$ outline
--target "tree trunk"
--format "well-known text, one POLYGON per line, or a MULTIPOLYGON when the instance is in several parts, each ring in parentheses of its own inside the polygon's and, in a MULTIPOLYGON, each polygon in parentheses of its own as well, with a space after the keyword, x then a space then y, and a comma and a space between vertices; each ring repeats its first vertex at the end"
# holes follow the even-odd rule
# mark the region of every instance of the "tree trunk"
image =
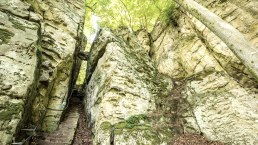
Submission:
POLYGON ((240 32, 231 25, 222 19, 218 16, 199 4, 193 0, 173 0, 176 2, 192 15, 200 21, 221 39, 231 50, 242 62, 250 71, 255 79, 258 81, 258 50, 254 45, 253 47, 240 32))

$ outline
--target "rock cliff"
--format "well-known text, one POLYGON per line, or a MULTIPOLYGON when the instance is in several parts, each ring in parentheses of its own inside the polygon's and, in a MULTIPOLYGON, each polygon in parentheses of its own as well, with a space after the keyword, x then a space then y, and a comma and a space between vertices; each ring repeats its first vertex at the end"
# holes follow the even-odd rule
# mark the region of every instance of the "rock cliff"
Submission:
POLYGON ((52 131, 57 128, 63 111, 67 105, 67 99, 71 90, 68 88, 72 85, 73 81, 70 77, 76 75, 73 67, 78 60, 74 57, 78 50, 82 48, 85 40, 82 40, 82 28, 84 21, 83 16, 84 14, 83 1, 53 1, 49 0, 45 1, 37 0, 33 1, 9 0, 0 0, 0 16, 1 20, 0 25, 0 101, 0 144, 8 144, 14 140, 16 135, 25 125, 29 128, 42 127, 46 131, 52 131))
MULTIPOLYGON (((210 30, 200 21, 187 12, 184 8, 177 6, 171 12, 171 20, 167 24, 158 21, 151 33, 141 29, 133 32, 122 26, 115 30, 104 28, 99 31, 91 47, 90 52, 86 53, 82 51, 85 47, 86 39, 82 33, 84 20, 84 4, 82 0, 76 1, 68 0, 64 1, 38 0, 0 0, 0 7, 0 145, 22 140, 18 136, 27 134, 26 129, 35 133, 39 131, 50 132, 57 130, 64 112, 67 108, 78 73, 80 67, 81 59, 87 59, 87 71, 83 89, 85 94, 83 102, 88 125, 91 129, 93 144, 110 145, 137 144, 157 145, 172 144, 184 137, 199 136, 205 143, 206 139, 227 144, 258 144, 258 83, 241 61, 217 35, 210 30)), ((244 35, 250 44, 258 49, 258 0, 194 0, 226 21, 244 35)), ((69 142, 73 141, 70 137, 69 142)))
POLYGON ((93 144, 158 144, 167 143, 172 133, 168 128, 164 127, 159 130, 154 128, 154 121, 150 116, 156 109, 156 99, 159 97, 166 96, 172 87, 171 80, 159 74, 155 68, 146 51, 143 47, 139 45, 135 36, 125 29, 121 29, 115 32, 111 32, 110 30, 103 29, 99 33, 91 49, 91 54, 87 66, 87 86, 85 103, 87 115, 90 119, 89 124, 92 128, 94 136, 93 144))
MULTIPOLYGON (((153 58, 160 73, 165 74, 176 80, 176 83, 181 84, 183 88, 180 97, 184 103, 180 106, 182 115, 181 122, 185 133, 200 133, 212 140, 218 140, 228 144, 257 144, 258 130, 257 122, 258 116, 258 93, 257 82, 253 79, 248 71, 238 58, 231 52, 227 45, 199 21, 186 12, 182 13, 177 20, 178 26, 168 25, 170 26, 163 26, 159 23, 152 32, 153 44, 152 50, 153 54, 153 58)), ((208 8, 240 31, 249 41, 252 44, 258 48, 257 29, 258 24, 257 13, 257 3, 255 0, 251 1, 241 1, 241 6, 235 1, 217 1, 211 0, 205 1, 199 0, 198 2, 208 8)))
MULTIPOLYGON (((90 61, 88 62, 86 99, 85 103, 87 107, 86 111, 90 119, 89 123, 93 130, 94 138, 94 144, 169 144, 169 140, 173 142, 175 135, 186 133, 199 134, 204 136, 210 140, 222 142, 228 144, 257 144, 258 130, 257 122, 258 118, 258 89, 257 82, 250 74, 248 70, 223 41, 198 20, 184 10, 180 6, 173 14, 173 23, 166 25, 158 21, 151 34, 145 31, 139 31, 133 34, 120 30, 116 32, 106 31, 101 31, 91 49, 90 56, 90 61), (146 116, 149 120, 151 129, 155 130, 155 119, 150 117, 154 114, 156 119, 160 117, 159 124, 167 127, 168 131, 161 135, 157 132, 155 133, 157 138, 148 141, 145 139, 152 136, 148 129, 142 132, 140 127, 137 131, 133 130, 135 124, 130 124, 132 116, 136 121, 138 126, 149 124, 143 119, 146 118, 138 114, 146 116), (148 81, 141 81, 147 78, 152 79, 154 74, 165 75, 173 81, 173 88, 169 87, 172 90, 167 90, 165 86, 148 81), (160 87, 164 90, 160 92, 167 91, 166 96, 149 91, 160 87), (152 101, 151 98, 157 98, 152 101)), ((249 42, 257 48, 258 46, 257 27, 258 25, 256 1, 241 1, 241 6, 235 1, 198 0, 198 2, 222 18, 236 28, 247 38, 249 42)))

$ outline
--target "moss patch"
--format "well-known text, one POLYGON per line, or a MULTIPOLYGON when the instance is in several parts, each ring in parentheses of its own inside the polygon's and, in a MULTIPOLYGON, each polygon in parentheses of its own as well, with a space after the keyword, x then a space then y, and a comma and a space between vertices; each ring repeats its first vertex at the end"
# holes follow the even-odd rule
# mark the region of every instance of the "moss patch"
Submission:
POLYGON ((4 104, 0 104, 0 110, 3 110, 0 113, 0 120, 10 120, 14 117, 19 115, 18 114, 22 111, 23 107, 22 104, 16 103, 5 102, 4 104))
POLYGON ((167 128, 163 128, 161 131, 154 128, 150 125, 142 124, 129 124, 129 123, 125 121, 125 122, 116 123, 114 131, 114 136, 115 136, 117 141, 123 142, 125 141, 127 142, 129 138, 134 138, 137 143, 138 144, 142 144, 147 142, 151 144, 157 144, 166 143, 170 141, 171 137, 173 137, 173 133, 167 128))
POLYGON ((133 116, 129 117, 126 121, 126 123, 131 124, 139 124, 141 120, 147 120, 148 118, 148 116, 144 114, 139 114, 141 115, 133 116))
POLYGON ((100 126, 101 129, 104 130, 110 130, 112 128, 112 124, 109 122, 102 122, 100 126))
POLYGON ((124 121, 122 121, 116 124, 114 124, 114 129, 116 130, 114 130, 116 134, 122 133, 124 129, 128 132, 128 131, 130 132, 136 130, 145 130, 151 127, 149 118, 148 116, 144 114, 139 114, 141 115, 132 116, 126 120, 124 121), (142 120, 142 124, 141 122, 142 120))

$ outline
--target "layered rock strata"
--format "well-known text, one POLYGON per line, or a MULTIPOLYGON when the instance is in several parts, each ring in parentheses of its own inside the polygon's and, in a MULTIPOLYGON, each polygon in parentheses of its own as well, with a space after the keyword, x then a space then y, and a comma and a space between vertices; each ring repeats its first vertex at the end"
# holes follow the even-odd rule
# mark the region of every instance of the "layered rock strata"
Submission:
POLYGON ((167 143, 173 134, 166 126, 159 130, 154 128, 154 123, 150 115, 152 113, 156 110, 156 99, 167 95, 172 86, 171 84, 171 80, 163 76, 159 75, 148 55, 145 49, 138 44, 135 36, 128 31, 122 30, 113 33, 109 30, 105 29, 101 30, 91 49, 88 63, 87 74, 87 87, 85 103, 87 115, 90 119, 88 124, 92 127, 92 131, 94 135, 93 144, 100 144, 104 145, 115 144, 158 144, 167 143))
POLYGON ((69 86, 71 86, 71 79, 72 69, 76 61, 74 55, 82 46, 84 41, 81 40, 82 32, 84 10, 83 5, 83 1, 53 1, 49 0, 45 1, 38 0, 34 1, 6 0, 1 0, 0 5, 0 95, 0 144, 7 144, 14 141, 15 135, 24 125, 25 122, 39 128, 43 124, 43 130, 48 131, 52 131, 57 128, 63 111, 67 105, 67 99, 69 95, 69 86))
MULTIPOLYGON (((218 140, 228 144, 257 144, 258 130, 257 119, 258 121, 258 93, 257 82, 253 79, 248 71, 238 58, 231 52, 227 45, 199 21, 186 12, 183 12, 177 20, 178 26, 169 25, 169 27, 158 23, 152 33, 153 45, 152 50, 154 59, 159 72, 167 75, 177 80, 176 83, 181 84, 182 90, 179 96, 181 101, 181 123, 185 133, 200 133, 212 140, 218 140)), ((210 0, 206 1, 198 0, 198 2, 209 9, 239 30, 249 41, 252 44, 258 48, 258 38, 257 40, 258 25, 256 1, 241 1, 241 6, 238 5, 238 2, 232 0, 224 1, 218 1, 210 0)))

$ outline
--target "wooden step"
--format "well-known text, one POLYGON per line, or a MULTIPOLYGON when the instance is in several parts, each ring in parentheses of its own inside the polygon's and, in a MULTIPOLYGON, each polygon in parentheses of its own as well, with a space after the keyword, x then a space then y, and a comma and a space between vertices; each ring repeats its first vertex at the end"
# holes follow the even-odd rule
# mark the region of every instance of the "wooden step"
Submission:
POLYGON ((41 145, 71 145, 73 140, 74 136, 77 126, 79 117, 78 106, 79 105, 74 105, 70 107, 64 119, 60 124, 58 129, 52 133, 48 134, 44 133, 42 139, 38 139, 36 142, 36 144, 41 145))

